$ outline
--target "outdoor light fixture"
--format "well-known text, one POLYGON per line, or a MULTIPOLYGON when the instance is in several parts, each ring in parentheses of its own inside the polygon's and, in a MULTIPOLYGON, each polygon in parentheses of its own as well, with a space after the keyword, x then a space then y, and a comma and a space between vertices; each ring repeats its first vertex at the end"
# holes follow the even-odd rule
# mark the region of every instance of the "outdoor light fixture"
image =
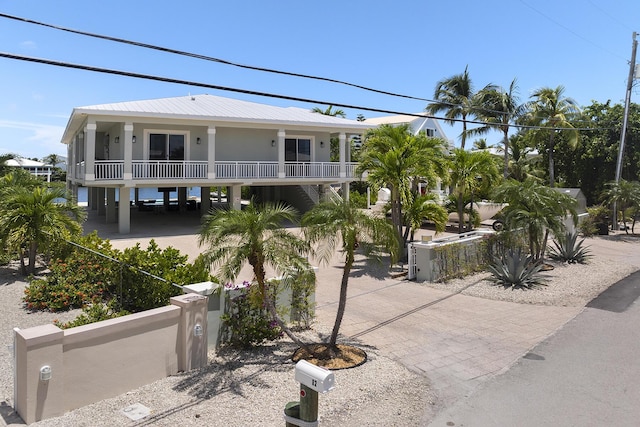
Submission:
POLYGON ((116 136, 114 140, 114 141, 116 144, 119 143, 119 136, 116 136))
POLYGON ((41 381, 49 381, 51 378, 52 374, 52 370, 50 366, 46 365, 40 368, 40 374, 39 376, 41 381))
POLYGON ((324 147, 324 143, 322 140, 320 143, 321 148, 322 147, 324 147))
POLYGON ((196 139, 197 144, 201 144, 201 139, 202 138, 198 137, 196 139))
POLYGON ((132 138, 132 143, 136 143, 136 137, 135 134, 132 138))
POLYGON ((275 145, 275 140, 272 140, 271 142, 271 146, 274 147, 275 147, 276 143, 275 145))
POLYGON ((203 335, 203 328, 200 324, 196 324, 194 327, 194 336, 199 337, 203 335))

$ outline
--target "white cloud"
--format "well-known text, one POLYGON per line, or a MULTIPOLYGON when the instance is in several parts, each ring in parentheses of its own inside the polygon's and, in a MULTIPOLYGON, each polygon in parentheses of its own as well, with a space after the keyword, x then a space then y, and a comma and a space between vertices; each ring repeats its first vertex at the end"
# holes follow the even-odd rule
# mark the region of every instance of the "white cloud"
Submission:
POLYGON ((37 49, 37 44, 33 41, 24 41, 20 43, 20 45, 21 47, 28 50, 33 50, 37 49))
MULTIPOLYGON (((14 142, 14 148, 8 147, 5 151, 15 153, 29 157, 42 157, 52 153, 60 153, 65 151, 64 146, 60 143, 64 130, 64 126, 49 125, 40 123, 0 120, 0 129, 5 129, 21 131, 22 136, 18 136, 14 131, 10 139, 14 142)), ((4 144, 8 143, 4 137, 4 144)))

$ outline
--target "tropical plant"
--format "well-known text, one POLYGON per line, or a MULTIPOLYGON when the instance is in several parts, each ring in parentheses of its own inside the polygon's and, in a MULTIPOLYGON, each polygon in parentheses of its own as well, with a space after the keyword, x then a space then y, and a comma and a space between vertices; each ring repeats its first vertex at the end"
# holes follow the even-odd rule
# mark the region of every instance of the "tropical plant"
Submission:
POLYGON ((544 280, 540 273, 542 268, 542 264, 537 263, 533 257, 519 248, 507 250, 503 256, 494 258, 488 267, 491 274, 489 280, 498 285, 513 289, 522 288, 531 289, 540 286, 545 285, 544 280))
POLYGON ((413 136, 407 124, 394 127, 387 125, 383 125, 367 133, 361 153, 361 157, 357 172, 361 173, 368 172, 367 179, 374 187, 386 187, 390 188, 391 218, 397 234, 399 243, 404 247, 403 219, 402 206, 410 201, 413 186, 420 179, 424 179, 433 186, 438 179, 446 179, 448 169, 446 157, 446 146, 444 141, 440 139, 427 137, 423 132, 413 136))
POLYGON ((475 131, 483 132, 493 128, 503 133, 503 147, 504 155, 503 178, 507 179, 509 172, 509 131, 512 124, 525 114, 527 105, 520 103, 518 95, 518 88, 516 79, 514 79, 507 90, 491 85, 484 88, 476 94, 476 103, 478 107, 476 115, 487 124, 475 131))
POLYGON ((467 123, 469 118, 475 115, 476 109, 474 102, 474 91, 472 81, 468 72, 468 67, 465 67, 464 72, 450 77, 437 82, 434 94, 434 101, 427 106, 425 110, 431 114, 436 114, 443 111, 445 112, 445 121, 453 125, 457 119, 461 119, 463 127, 461 135, 461 148, 465 149, 465 142, 468 134, 467 129, 467 123))
POLYGON ((460 149, 455 149, 452 154, 450 159, 451 169, 451 182, 454 188, 453 193, 457 201, 457 210, 459 225, 459 233, 462 233, 464 225, 464 198, 473 193, 477 194, 481 187, 490 188, 499 180, 499 173, 493 156, 487 152, 479 151, 467 151, 460 149))
POLYGON ((565 87, 559 86, 555 88, 545 87, 537 90, 531 95, 532 101, 528 103, 528 121, 533 125, 541 127, 532 131, 538 141, 539 147, 546 149, 549 162, 549 186, 554 188, 555 182, 555 169, 554 162, 555 142, 556 132, 564 133, 568 138, 569 145, 573 147, 577 144, 579 137, 579 133, 572 124, 572 121, 578 118, 580 114, 580 110, 575 100, 564 96, 565 87))
POLYGON ((414 240, 415 231, 421 228, 423 221, 428 221, 434 223, 436 233, 444 232, 448 219, 448 214, 447 210, 436 202, 437 196, 432 193, 428 193, 420 195, 412 193, 411 199, 407 207, 404 212, 404 223, 408 225, 405 229, 405 233, 404 240, 407 241, 407 234, 410 234, 410 241, 414 240))
POLYGON ((512 180, 508 180, 496 188, 493 195, 493 199, 498 202, 507 203, 507 205, 501 212, 505 226, 509 231, 521 228, 526 230, 529 242, 529 250, 535 262, 542 262, 546 249, 548 236, 551 231, 555 236, 565 233, 564 219, 571 216, 575 225, 577 222, 577 214, 575 208, 577 203, 575 199, 552 188, 543 185, 533 180, 528 180, 523 183, 512 180))
POLYGON ((319 113, 320 114, 329 116, 345 118, 346 116, 345 112, 341 109, 339 109, 333 110, 333 106, 329 105, 327 109, 324 110, 318 107, 314 107, 311 111, 315 113, 319 113))
POLYGON ((297 218, 297 211, 292 207, 282 204, 266 204, 260 207, 253 199, 243 210, 212 209, 204 218, 199 237, 199 245, 206 245, 203 255, 210 264, 217 268, 222 279, 229 282, 234 282, 246 262, 251 265, 256 283, 259 291, 254 302, 257 307, 265 306, 271 317, 292 340, 299 345, 305 346, 283 322, 277 312, 274 300, 267 291, 266 266, 270 267, 278 273, 286 277, 291 276, 293 272, 312 275, 313 271, 304 255, 309 251, 309 244, 283 227, 285 221, 294 222, 297 218))
POLYGON ((8 173, 12 168, 6 164, 7 161, 18 157, 14 154, 9 153, 7 154, 0 155, 0 176, 2 176, 8 173))
POLYGON ((583 247, 584 239, 578 240, 578 232, 568 232, 561 236, 556 237, 553 242, 555 245, 549 248, 549 255, 551 259, 572 264, 577 263, 584 264, 590 256, 589 251, 587 247, 583 247))
POLYGON ((64 159, 59 155, 52 153, 42 158, 42 162, 52 165, 55 168, 60 164, 64 163, 64 159))
POLYGON ((540 168, 539 161, 540 157, 536 155, 533 148, 529 146, 526 139, 521 132, 512 136, 508 147, 509 155, 508 176, 518 181, 523 182, 529 179, 544 181, 540 176, 544 176, 544 170, 540 168))
POLYGON ((13 186, 2 191, 3 200, 0 204, 0 242, 14 253, 18 254, 21 264, 23 274, 35 272, 36 255, 39 250, 50 248, 62 241, 82 232, 81 223, 86 216, 85 212, 63 188, 50 188, 39 186, 32 188, 17 186, 13 186), (24 257, 28 258, 28 269, 24 263, 24 257))
POLYGON ((386 219, 355 208, 349 201, 341 200, 318 204, 303 216, 302 221, 306 238, 312 245, 316 245, 315 254, 321 263, 328 264, 339 249, 344 257, 344 263, 337 314, 329 341, 330 351, 337 351, 336 343, 337 338, 346 307, 349 275, 355 260, 356 249, 360 250, 369 260, 379 259, 385 253, 390 254, 391 262, 395 262, 398 251, 397 237, 392 226, 386 219))
POLYGON ((622 179, 617 182, 613 181, 605 184, 606 188, 602 194, 603 199, 606 204, 615 204, 618 211, 622 213, 621 217, 625 231, 628 235, 628 228, 626 224, 626 216, 623 214, 628 210, 640 207, 640 182, 636 181, 627 181, 622 179))

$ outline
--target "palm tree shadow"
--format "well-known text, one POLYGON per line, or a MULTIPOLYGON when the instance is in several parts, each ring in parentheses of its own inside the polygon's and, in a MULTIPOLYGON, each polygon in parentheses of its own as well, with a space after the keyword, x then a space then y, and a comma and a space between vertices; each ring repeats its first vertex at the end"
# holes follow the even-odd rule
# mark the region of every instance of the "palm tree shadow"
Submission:
POLYGON ((26 280, 26 277, 22 276, 20 272, 20 268, 10 264, 0 266, 0 286, 7 286, 15 284, 17 282, 21 282, 26 280))
MULTIPOLYGON (((352 266, 349 276, 351 278, 358 278, 367 276, 377 280, 384 280, 389 278, 391 269, 389 259, 389 257, 385 257, 379 261, 372 261, 362 257, 358 257, 352 266)), ((342 265, 339 265, 333 268, 342 270, 342 265)))

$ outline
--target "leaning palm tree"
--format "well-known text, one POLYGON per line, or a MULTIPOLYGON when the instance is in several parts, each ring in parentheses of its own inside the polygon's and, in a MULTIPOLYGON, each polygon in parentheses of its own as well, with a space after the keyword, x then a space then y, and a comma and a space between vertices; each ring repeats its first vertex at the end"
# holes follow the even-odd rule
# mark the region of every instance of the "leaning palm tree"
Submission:
POLYGON ((499 174, 495 159, 490 153, 482 151, 471 152, 460 149, 455 149, 452 154, 451 159, 451 181, 454 188, 453 193, 456 199, 459 227, 458 232, 462 233, 464 225, 464 199, 470 194, 476 192, 482 187, 489 188, 499 180, 499 174))
POLYGON ((357 171, 362 174, 367 173, 367 180, 376 187, 386 187, 390 188, 391 218, 397 234, 399 243, 403 246, 406 242, 404 238, 402 206, 410 201, 413 183, 419 179, 423 179, 430 183, 434 183, 439 179, 446 178, 448 171, 448 166, 446 158, 446 142, 437 138, 429 138, 422 132, 414 136, 407 125, 394 126, 383 125, 367 133, 360 155, 360 162, 357 171))
POLYGON ((577 225, 576 200, 572 197, 530 179, 524 182, 519 182, 511 180, 505 182, 495 189, 493 196, 495 201, 508 204, 502 211, 505 225, 508 230, 524 229, 528 236, 530 253, 536 262, 542 262, 546 249, 549 232, 559 237, 565 234, 565 228, 564 219, 570 216, 577 225))
POLYGON ((467 119, 471 116, 475 115, 476 108, 474 102, 474 91, 472 81, 468 72, 468 67, 465 67, 464 73, 460 74, 454 75, 437 83, 434 93, 434 97, 435 101, 429 104, 425 110, 431 114, 436 114, 445 111, 445 121, 453 125, 457 119, 461 119, 463 127, 461 135, 461 148, 464 149, 467 135, 467 119))
POLYGON ((347 200, 338 200, 318 204, 303 216, 302 221, 305 235, 309 242, 313 244, 322 243, 315 252, 321 263, 329 263, 338 249, 344 257, 344 262, 339 301, 336 317, 329 341, 329 350, 335 352, 337 338, 346 306, 349 275, 355 260, 356 249, 361 250, 368 259, 375 259, 386 253, 391 254, 391 262, 395 262, 398 246, 394 228, 388 223, 384 217, 379 217, 357 208, 347 200))
POLYGON ((204 218, 199 237, 199 245, 207 245, 203 255, 210 264, 216 267, 224 280, 232 281, 236 279, 246 262, 250 264, 253 270, 254 278, 259 288, 260 296, 272 318, 289 337, 300 346, 305 346, 292 332, 279 317, 273 300, 267 287, 266 272, 267 265, 283 276, 313 271, 303 255, 307 253, 309 246, 304 240, 282 227, 284 222, 294 222, 298 215, 296 209, 283 204, 267 204, 260 206, 253 201, 243 210, 212 209, 204 218))
POLYGON ((18 253, 21 263, 23 274, 31 274, 35 272, 36 255, 41 249, 51 248, 55 244, 82 232, 81 223, 87 214, 63 188, 57 187, 48 188, 43 186, 14 186, 2 191, 3 200, 0 206, 0 235, 1 243, 7 248, 18 253), (24 257, 28 257, 28 269, 24 264, 24 257))
POLYGON ((539 144, 546 147, 549 161, 549 186, 553 188, 555 184, 554 157, 556 132, 562 132, 567 134, 569 146, 575 146, 579 138, 579 132, 573 128, 572 121, 579 116, 580 110, 575 100, 564 96, 564 86, 559 86, 555 88, 544 87, 534 92, 530 97, 534 99, 528 104, 529 112, 529 122, 541 128, 532 132, 542 140, 548 135, 548 142, 539 144))
POLYGON ((476 113, 479 118, 487 124, 479 128, 475 132, 482 132, 494 129, 501 131, 503 135, 503 146, 504 154, 503 177, 507 179, 509 171, 509 131, 514 122, 524 115, 528 104, 520 104, 517 93, 518 89, 516 79, 514 79, 507 90, 500 87, 493 86, 489 86, 479 91, 476 97, 476 101, 479 107, 476 113))

